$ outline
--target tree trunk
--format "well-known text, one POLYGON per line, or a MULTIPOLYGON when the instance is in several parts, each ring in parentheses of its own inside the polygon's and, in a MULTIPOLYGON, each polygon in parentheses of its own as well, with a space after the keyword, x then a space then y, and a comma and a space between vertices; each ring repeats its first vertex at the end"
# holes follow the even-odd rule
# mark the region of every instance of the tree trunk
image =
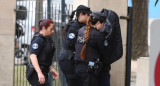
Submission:
POLYGON ((133 8, 133 22, 132 37, 132 58, 135 59, 139 58, 140 57, 148 57, 149 54, 148 49, 148 0, 132 0, 133 8))

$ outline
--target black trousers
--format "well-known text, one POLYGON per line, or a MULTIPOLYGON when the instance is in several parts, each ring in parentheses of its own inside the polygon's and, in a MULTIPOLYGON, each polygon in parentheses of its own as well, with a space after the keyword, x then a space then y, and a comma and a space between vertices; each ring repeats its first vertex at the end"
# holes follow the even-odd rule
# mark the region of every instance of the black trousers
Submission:
POLYGON ((99 76, 99 86, 110 86, 110 75, 109 71, 107 71, 104 69, 102 69, 99 76))
POLYGON ((75 70, 78 77, 80 84, 81 82, 80 86, 100 86, 98 82, 99 82, 98 79, 98 77, 88 72, 87 73, 88 65, 88 64, 81 62, 76 62, 76 69, 75 70))
POLYGON ((28 80, 31 85, 34 86, 50 86, 48 80, 48 73, 46 73, 42 71, 45 77, 45 83, 44 84, 40 84, 39 81, 38 76, 36 71, 35 70, 30 80, 28 80))
POLYGON ((78 84, 80 84, 77 78, 77 75, 75 73, 75 62, 72 58, 72 60, 67 59, 69 55, 68 54, 66 51, 61 51, 59 57, 57 57, 61 59, 59 61, 59 65, 61 69, 61 70, 64 74, 66 78, 67 84, 69 86, 82 86, 78 84))

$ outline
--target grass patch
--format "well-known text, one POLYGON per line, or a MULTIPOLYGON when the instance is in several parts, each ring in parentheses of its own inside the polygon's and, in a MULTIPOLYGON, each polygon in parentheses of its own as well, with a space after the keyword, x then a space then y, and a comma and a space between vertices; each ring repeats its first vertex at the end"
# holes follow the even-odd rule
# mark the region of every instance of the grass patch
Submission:
POLYGON ((27 80, 26 81, 26 76, 25 72, 26 70, 26 66, 24 65, 15 65, 14 70, 14 86, 29 86, 29 84, 27 80))
MULTIPOLYGON (((24 65, 15 65, 14 68, 14 86, 30 86, 26 78, 26 73, 25 75, 26 70, 26 66, 24 65)), ((59 68, 57 64, 55 64, 57 63, 53 64, 53 66, 59 73, 60 77, 58 80, 53 80, 52 85, 53 86, 66 86, 65 79, 62 73, 60 72, 59 72, 59 68), (64 85, 61 85, 62 84, 64 85)))

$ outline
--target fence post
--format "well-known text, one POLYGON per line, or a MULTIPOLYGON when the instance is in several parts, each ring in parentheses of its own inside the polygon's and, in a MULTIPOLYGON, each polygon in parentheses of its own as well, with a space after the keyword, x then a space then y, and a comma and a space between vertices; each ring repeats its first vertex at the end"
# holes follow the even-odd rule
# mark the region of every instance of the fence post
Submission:
POLYGON ((35 19, 36 17, 35 22, 35 32, 39 31, 38 30, 38 26, 39 20, 43 18, 43 0, 36 0, 36 9, 35 16, 36 14, 35 19))
POLYGON ((132 7, 128 7, 128 12, 129 16, 128 23, 127 27, 128 25, 127 36, 127 45, 126 58, 126 75, 125 82, 125 86, 130 86, 130 82, 131 72, 131 57, 132 43, 132 10, 133 12, 132 7))
MULTIPOLYGON (((65 0, 61 0, 61 16, 62 20, 61 18, 62 22, 62 30, 64 28, 65 24, 65 16, 66 18, 65 13, 66 15, 65 10, 65 0)), ((61 84, 62 86, 66 86, 65 75, 64 77, 63 73, 61 78, 62 78, 61 84)), ((62 42, 62 46, 63 48, 63 44, 62 42)))
POLYGON ((51 19, 51 0, 47 0, 47 4, 48 14, 47 18, 48 16, 48 19, 51 19))
POLYGON ((62 14, 61 12, 62 20, 62 25, 64 25, 65 19, 65 0, 61 0, 61 8, 62 14))
MULTIPOLYGON (((47 18, 50 19, 51 19, 51 15, 50 17, 51 13, 51 8, 50 10, 51 5, 51 1, 49 0, 47 0, 47 18)), ((52 77, 53 78, 51 73, 49 71, 49 78, 48 76, 50 85, 51 86, 53 85, 52 77)))

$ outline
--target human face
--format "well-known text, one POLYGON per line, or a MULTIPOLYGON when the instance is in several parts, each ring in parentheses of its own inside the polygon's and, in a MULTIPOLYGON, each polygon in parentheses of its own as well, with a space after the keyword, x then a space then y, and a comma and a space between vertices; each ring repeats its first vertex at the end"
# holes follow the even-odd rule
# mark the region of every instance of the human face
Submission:
POLYGON ((102 23, 101 24, 99 20, 96 24, 96 26, 97 30, 101 30, 104 26, 104 22, 102 23))
POLYGON ((45 35, 48 36, 52 35, 54 32, 54 24, 50 24, 48 28, 46 28, 45 35))
POLYGON ((80 21, 78 22, 85 23, 86 23, 89 16, 88 14, 83 15, 82 13, 81 13, 78 19, 80 21))

